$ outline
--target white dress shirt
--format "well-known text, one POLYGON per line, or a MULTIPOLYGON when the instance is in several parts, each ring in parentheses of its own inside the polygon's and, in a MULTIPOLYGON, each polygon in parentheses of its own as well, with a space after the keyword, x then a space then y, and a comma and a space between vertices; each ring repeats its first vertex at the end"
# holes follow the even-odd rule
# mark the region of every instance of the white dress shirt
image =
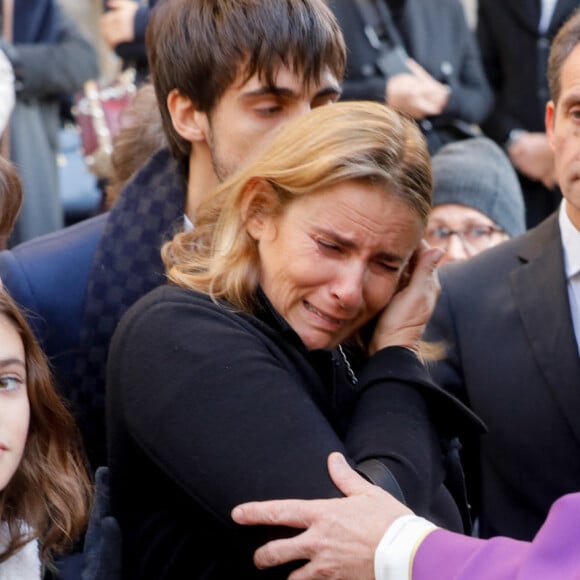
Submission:
POLYGON ((557 0, 542 0, 541 5, 541 15, 539 24, 538 29, 541 34, 545 34, 549 27, 554 11, 557 0))
POLYGON ((580 355, 580 231, 573 225, 568 216, 566 210, 566 200, 563 200, 559 213, 559 223, 563 249, 565 273, 567 281, 568 293, 572 319, 578 350, 580 355))

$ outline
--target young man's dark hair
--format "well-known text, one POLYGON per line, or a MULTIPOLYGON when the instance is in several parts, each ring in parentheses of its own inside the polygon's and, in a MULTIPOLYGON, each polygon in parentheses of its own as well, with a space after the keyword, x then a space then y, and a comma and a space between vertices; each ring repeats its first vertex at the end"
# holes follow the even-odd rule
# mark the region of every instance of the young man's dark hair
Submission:
POLYGON ((169 94, 174 90, 189 98, 198 111, 209 113, 229 86, 241 75, 244 82, 257 73, 270 85, 274 83, 274 76, 282 65, 303 77, 305 83, 318 79, 326 67, 338 80, 343 78, 346 60, 346 52, 339 26, 323 0, 290 0, 271 2, 251 0, 228 2, 221 0, 166 0, 157 5, 151 15, 146 38, 150 70, 161 111, 164 126, 172 154, 178 158, 187 158, 191 150, 191 143, 179 135, 175 129, 166 104, 169 94))

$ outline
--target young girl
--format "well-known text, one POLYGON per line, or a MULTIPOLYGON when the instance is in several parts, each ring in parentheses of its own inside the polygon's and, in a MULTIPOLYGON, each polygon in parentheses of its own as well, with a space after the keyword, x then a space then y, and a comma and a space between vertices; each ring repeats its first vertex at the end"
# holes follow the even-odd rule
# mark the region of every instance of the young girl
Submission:
POLYGON ((81 453, 74 421, 55 391, 45 356, 36 342, 28 325, 14 302, 0 284, 0 579, 9 578, 40 579, 42 564, 50 564, 51 555, 66 548, 84 529, 90 497, 90 486, 81 453))

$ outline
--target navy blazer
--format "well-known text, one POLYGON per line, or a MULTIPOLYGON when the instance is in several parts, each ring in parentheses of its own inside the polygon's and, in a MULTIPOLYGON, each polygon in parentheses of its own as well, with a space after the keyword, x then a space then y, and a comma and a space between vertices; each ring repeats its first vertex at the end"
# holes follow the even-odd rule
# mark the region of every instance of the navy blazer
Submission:
POLYGON ((51 234, 34 239, 19 245, 13 249, 0 252, 0 278, 11 295, 24 310, 36 336, 56 371, 58 383, 60 377, 70 375, 79 345, 79 336, 86 291, 95 251, 102 234, 108 214, 102 214, 51 234))
MULTIPOLYGON (((438 383, 460 397, 486 422, 489 432, 481 438, 479 458, 475 456, 480 472, 468 476, 468 485, 480 506, 480 531, 483 537, 502 535, 530 541, 546 517, 550 506, 559 496, 580 490, 580 359, 572 323, 557 212, 533 230, 465 262, 453 264, 442 269, 440 273, 442 292, 427 333, 429 339, 444 340, 449 348, 447 359, 435 366, 433 372, 438 383)), ((474 459, 474 449, 464 449, 466 459, 474 459)))

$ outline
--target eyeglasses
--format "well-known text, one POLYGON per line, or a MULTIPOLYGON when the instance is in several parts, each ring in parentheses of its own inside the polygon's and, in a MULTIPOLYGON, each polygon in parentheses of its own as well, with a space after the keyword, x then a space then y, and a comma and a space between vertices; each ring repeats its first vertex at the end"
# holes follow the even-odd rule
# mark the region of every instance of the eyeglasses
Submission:
POLYGON ((427 229, 426 236, 426 240, 432 245, 446 249, 448 248, 452 236, 457 235, 464 247, 468 251, 488 249, 495 233, 503 233, 502 229, 498 227, 489 225, 472 225, 464 230, 454 230, 444 226, 440 226, 427 229))

